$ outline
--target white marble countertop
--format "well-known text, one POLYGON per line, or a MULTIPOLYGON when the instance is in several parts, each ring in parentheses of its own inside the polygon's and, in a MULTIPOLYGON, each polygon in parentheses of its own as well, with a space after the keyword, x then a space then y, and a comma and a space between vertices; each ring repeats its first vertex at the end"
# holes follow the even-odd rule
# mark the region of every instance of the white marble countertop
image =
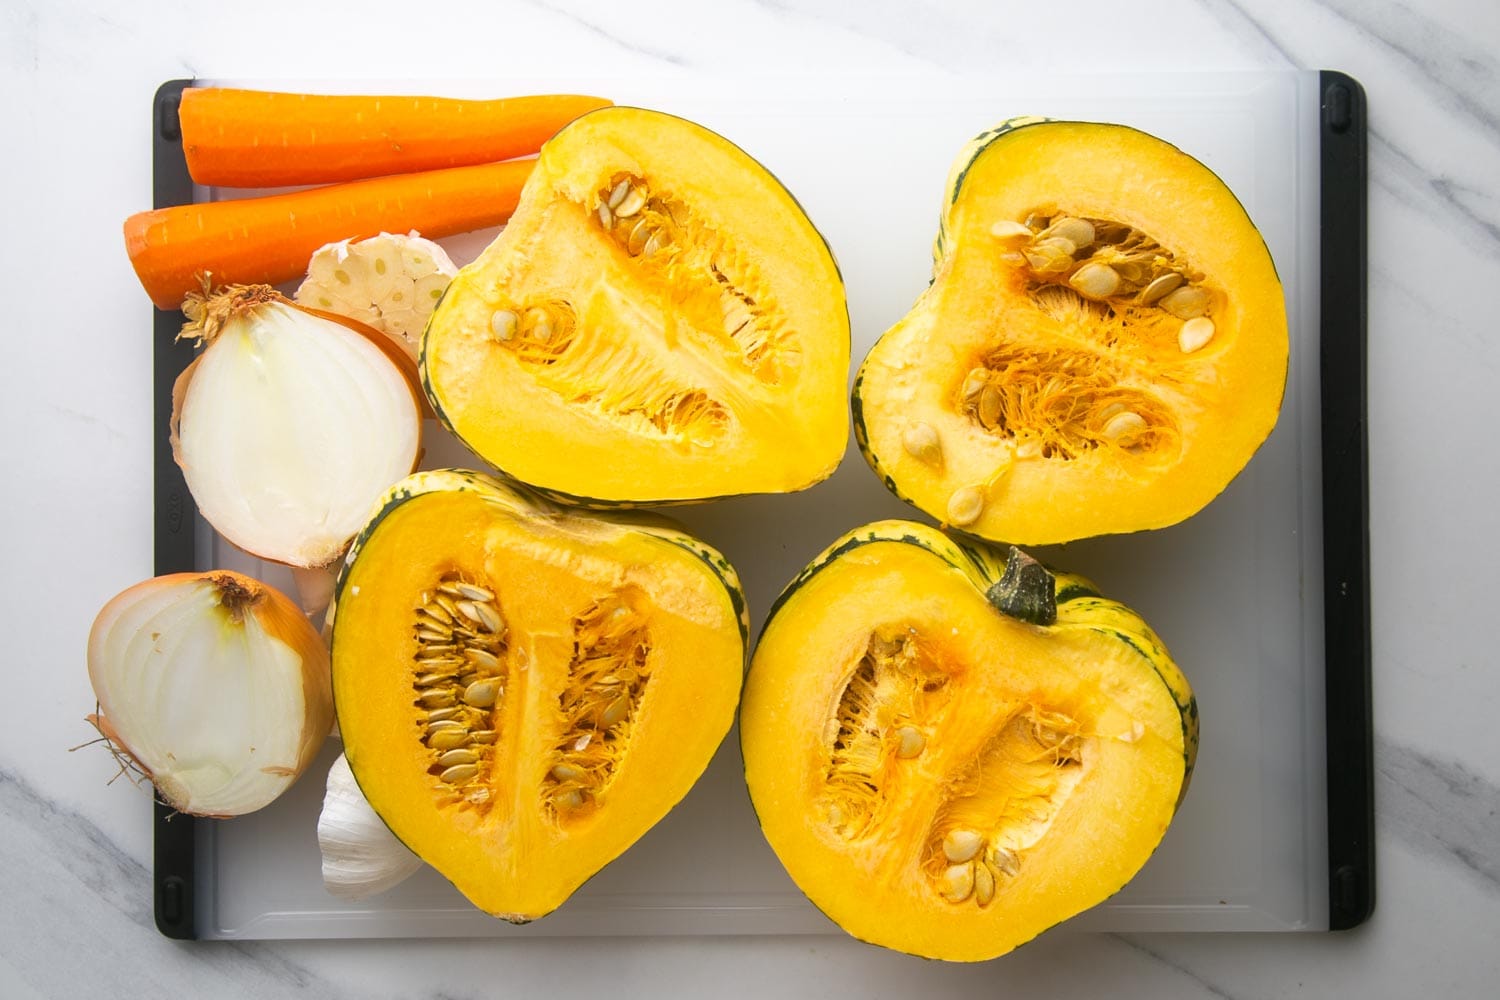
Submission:
POLYGON ((1500 375, 1500 340, 1487 297, 1500 287, 1500 7, 1482 1, 1269 3, 1205 0, 1146 6, 1098 2, 1020 7, 959 0, 926 4, 736 1, 713 4, 484 3, 323 5, 267 0, 248 9, 158 0, 129 5, 12 0, 0 5, 1 175, 11 195, 0 270, 18 321, 7 330, 15 361, 1 369, 5 449, 20 460, 3 498, 3 631, 14 638, 0 720, 0 997, 479 997, 532 992, 667 996, 1161 995, 1174 997, 1489 996, 1500 968, 1500 681, 1489 654, 1486 574, 1500 550, 1486 507, 1500 483, 1482 392, 1500 375), (141 294, 120 247, 119 222, 150 203, 150 166, 144 115, 154 87, 171 77, 377 79, 554 75, 571 64, 611 72, 975 75, 998 68, 1026 72, 1338 68, 1363 81, 1370 103, 1369 436, 1379 904, 1367 925, 1341 934, 1051 934, 992 964, 952 967, 880 951, 837 936, 629 938, 177 944, 158 935, 149 910, 150 824, 148 800, 111 776, 107 758, 65 752, 90 735, 79 719, 93 704, 82 662, 88 624, 107 597, 151 573, 150 373, 141 294))

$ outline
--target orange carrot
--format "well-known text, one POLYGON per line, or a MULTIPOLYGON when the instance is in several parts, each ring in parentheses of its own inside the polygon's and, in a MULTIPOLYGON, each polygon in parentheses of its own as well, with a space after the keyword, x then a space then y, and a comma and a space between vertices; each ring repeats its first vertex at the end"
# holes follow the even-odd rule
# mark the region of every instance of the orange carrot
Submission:
POLYGON ((492 162, 536 153, 552 134, 578 116, 612 102, 591 96, 543 95, 479 101, 429 97, 314 95, 219 88, 189 88, 183 92, 179 113, 183 146, 190 174, 197 183, 210 186, 265 187, 329 183, 390 174, 492 162))
POLYGON ((155 304, 162 309, 178 309, 187 292, 200 289, 199 272, 208 272, 214 284, 280 283, 303 275, 313 252, 327 243, 413 229, 432 239, 500 224, 511 216, 535 160, 512 161, 382 177, 269 196, 156 209, 131 216, 124 224, 125 246, 138 277, 155 304))

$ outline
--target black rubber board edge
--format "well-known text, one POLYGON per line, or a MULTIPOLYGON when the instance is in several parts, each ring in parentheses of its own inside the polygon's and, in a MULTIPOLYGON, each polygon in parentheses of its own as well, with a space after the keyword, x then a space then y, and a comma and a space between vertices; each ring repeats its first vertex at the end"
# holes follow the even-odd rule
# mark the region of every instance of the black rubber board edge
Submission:
MULTIPOLYGON (((153 401, 154 575, 196 570, 195 527, 198 513, 180 470, 173 459, 169 437, 173 382, 194 357, 191 344, 175 340, 185 319, 181 311, 153 309, 153 401)), ((155 802, 153 883, 155 921, 160 932, 171 939, 197 938, 194 909, 195 869, 195 817, 178 814, 159 801, 155 802)), ((178 107, 183 89, 192 84, 188 79, 166 82, 156 92, 152 106, 153 206, 159 208, 192 202, 193 186, 185 162, 178 119, 178 107)))
MULTIPOLYGON (((1320 72, 1321 125, 1321 280, 1320 355, 1322 414, 1329 895, 1330 930, 1348 929, 1366 921, 1373 911, 1375 896, 1373 797, 1373 727, 1370 667, 1366 359, 1367 291, 1367 144, 1364 88, 1343 72, 1320 72)), ((195 506, 170 452, 169 435, 172 384, 192 358, 192 348, 175 340, 185 318, 178 311, 153 310, 155 574, 195 570, 195 506)), ((157 928, 170 939, 195 939, 195 818, 174 813, 158 801, 155 805, 154 908, 157 928)), ((177 111, 182 91, 192 80, 172 80, 159 87, 152 104, 153 206, 162 207, 191 202, 194 192, 183 154, 177 111)))
POLYGON ((1366 97, 1360 84, 1342 72, 1320 72, 1321 240, 1320 356, 1322 420, 1323 571, 1325 639, 1329 909, 1330 930, 1355 927, 1372 915, 1375 899, 1373 732, 1370 631, 1367 428, 1367 158, 1366 97))

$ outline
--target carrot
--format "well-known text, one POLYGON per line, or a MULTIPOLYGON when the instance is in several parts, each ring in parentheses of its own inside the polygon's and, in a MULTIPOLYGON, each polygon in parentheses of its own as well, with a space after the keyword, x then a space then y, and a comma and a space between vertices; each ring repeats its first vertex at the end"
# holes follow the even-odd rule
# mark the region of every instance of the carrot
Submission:
POLYGON ((602 98, 570 95, 540 95, 481 101, 430 97, 314 95, 208 87, 186 89, 182 95, 179 116, 184 151, 193 181, 206 186, 265 187, 329 183, 390 174, 491 162, 535 153, 558 129, 580 115, 612 103, 602 98))
POLYGON ((208 272, 214 284, 280 283, 303 275, 313 252, 327 243, 413 229, 432 239, 506 222, 514 210, 535 160, 512 161, 382 177, 262 197, 170 207, 134 214, 123 224, 127 252, 140 281, 158 308, 177 309, 187 293, 200 288, 199 272, 208 272))

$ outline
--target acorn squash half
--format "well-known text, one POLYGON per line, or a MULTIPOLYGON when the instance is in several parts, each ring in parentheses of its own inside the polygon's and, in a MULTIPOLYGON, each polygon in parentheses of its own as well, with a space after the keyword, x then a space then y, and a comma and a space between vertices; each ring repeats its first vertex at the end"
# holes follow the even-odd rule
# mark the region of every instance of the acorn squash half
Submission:
POLYGON ((478 474, 450 470, 415 474, 395 486, 353 545, 337 584, 332 621, 333 698, 348 763, 365 797, 398 838, 485 911, 519 923, 548 913, 661 819, 701 775, 732 724, 743 677, 747 620, 738 578, 723 557, 658 517, 569 513, 478 474))
POLYGON ((1277 422, 1287 374, 1288 332, 1282 289, 1262 237, 1230 190, 1202 164, 1161 140, 1124 126, 1028 119, 979 135, 953 166, 937 241, 932 283, 908 314, 880 338, 857 374, 853 398, 856 438, 870 466, 896 494, 949 525, 988 539, 1033 545, 1167 526, 1189 518, 1216 497, 1247 463, 1277 422))
POLYGON ((582 116, 546 143, 509 224, 489 248, 454 279, 426 327, 421 358, 425 386, 438 417, 478 455, 505 474, 557 498, 599 506, 695 501, 736 494, 790 492, 831 475, 847 447, 846 391, 849 359, 849 323, 841 278, 827 245, 792 196, 768 171, 731 142, 695 124, 660 112, 613 106, 582 116))
POLYGON ((1102 596, 1083 578, 1053 573, 1020 551, 957 543, 931 526, 888 520, 854 530, 825 551, 789 586, 774 609, 755 650, 741 709, 740 732, 748 788, 765 836, 792 878, 813 903, 853 936, 868 942, 932 958, 969 961, 996 957, 1119 890, 1154 853, 1185 791, 1197 749, 1198 714, 1190 686, 1152 630, 1131 610, 1102 596))

